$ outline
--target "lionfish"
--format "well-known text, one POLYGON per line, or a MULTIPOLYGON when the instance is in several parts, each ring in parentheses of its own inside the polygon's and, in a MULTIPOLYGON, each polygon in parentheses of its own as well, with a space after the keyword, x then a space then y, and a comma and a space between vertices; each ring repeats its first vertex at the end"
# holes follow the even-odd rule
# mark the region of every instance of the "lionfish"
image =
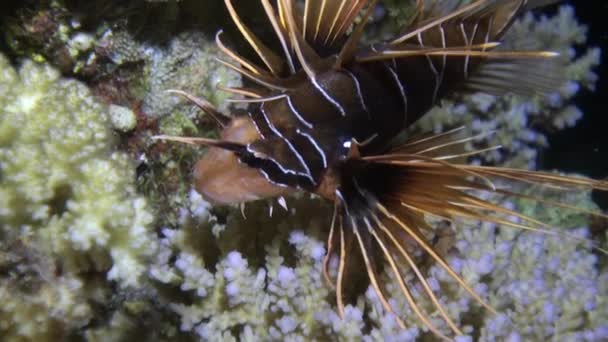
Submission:
POLYGON ((257 54, 259 61, 254 62, 227 47, 221 40, 221 30, 216 37, 217 46, 239 65, 219 60, 251 81, 254 86, 222 89, 242 96, 248 108, 244 113, 229 115, 220 112, 207 101, 178 90, 171 91, 186 97, 216 120, 222 128, 220 139, 159 136, 155 138, 211 147, 194 168, 195 188, 207 199, 216 203, 233 204, 286 195, 298 191, 312 193, 333 202, 333 214, 328 233, 327 252, 323 265, 323 276, 335 290, 339 315, 344 315, 344 285, 348 261, 353 251, 359 253, 370 283, 386 311, 394 313, 377 274, 382 258, 394 274, 402 293, 419 319, 432 333, 443 339, 451 339, 436 327, 418 304, 403 276, 402 263, 409 267, 454 335, 463 334, 436 297, 413 256, 412 245, 431 258, 477 301, 491 312, 496 312, 448 264, 428 236, 432 229, 425 219, 425 215, 451 221, 460 217, 553 234, 543 223, 482 198, 483 193, 515 196, 572 209, 577 208, 496 187, 493 182, 498 179, 570 189, 585 188, 608 190, 608 182, 519 169, 462 164, 462 160, 488 149, 466 151, 464 145, 475 137, 462 138, 460 129, 418 137, 404 137, 402 133, 441 100, 475 91, 498 95, 508 93, 535 95, 551 91, 564 82, 557 53, 542 51, 504 51, 496 48, 504 34, 520 14, 557 0, 477 0, 464 5, 450 6, 417 0, 415 18, 393 40, 367 45, 361 43, 364 28, 377 4, 378 0, 307 0, 302 3, 292 0, 259 0, 278 41, 275 51, 264 43, 242 20, 230 0, 224 0, 228 11, 241 34, 257 54), (328 266, 331 255, 337 255, 338 268, 336 277, 330 277, 328 266), (518 223, 504 219, 501 214, 519 218, 518 223))

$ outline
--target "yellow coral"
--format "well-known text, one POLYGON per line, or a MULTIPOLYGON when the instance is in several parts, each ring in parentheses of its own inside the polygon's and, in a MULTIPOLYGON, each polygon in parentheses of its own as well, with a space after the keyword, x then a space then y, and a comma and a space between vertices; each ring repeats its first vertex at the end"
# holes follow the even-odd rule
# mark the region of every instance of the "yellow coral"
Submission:
POLYGON ((137 285, 144 272, 147 258, 155 252, 156 240, 150 228, 153 217, 148 210, 145 199, 135 193, 133 168, 125 154, 114 151, 105 105, 97 103, 86 86, 74 80, 62 79, 53 68, 26 60, 17 73, 4 57, 0 55, 0 106, 0 208, 0 252, 7 257, 0 258, 0 267, 12 270, 0 276, 0 322, 0 335, 8 339, 55 339, 86 325, 94 317, 90 301, 105 300, 114 280, 124 287, 137 285))

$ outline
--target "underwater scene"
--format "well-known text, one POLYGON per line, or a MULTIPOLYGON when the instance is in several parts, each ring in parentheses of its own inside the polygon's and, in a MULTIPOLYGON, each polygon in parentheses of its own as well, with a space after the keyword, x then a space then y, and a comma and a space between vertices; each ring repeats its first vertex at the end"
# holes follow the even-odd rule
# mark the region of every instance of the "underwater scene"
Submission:
POLYGON ((608 25, 608 4, 601 1, 509 0, 3 0, 0 11, 0 341, 608 341, 608 135, 606 131, 608 25))

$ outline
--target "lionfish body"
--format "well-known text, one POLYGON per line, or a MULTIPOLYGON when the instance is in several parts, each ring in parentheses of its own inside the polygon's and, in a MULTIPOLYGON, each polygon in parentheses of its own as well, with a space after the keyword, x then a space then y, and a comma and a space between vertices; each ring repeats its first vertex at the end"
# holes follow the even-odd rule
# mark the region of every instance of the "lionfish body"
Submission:
POLYGON ((378 278, 379 255, 395 275, 402 292, 421 321, 437 336, 448 339, 446 333, 436 328, 416 302, 403 278, 402 264, 410 268, 454 334, 462 333, 441 306, 405 244, 407 238, 442 267, 482 305, 493 311, 450 267, 433 247, 426 234, 430 229, 424 219, 426 214, 444 219, 471 218, 554 234, 540 222, 476 197, 475 191, 530 198, 496 188, 492 181, 496 179, 571 187, 608 188, 605 182, 520 170, 459 164, 454 162, 481 151, 465 152, 463 145, 472 139, 461 137, 459 130, 418 138, 402 138, 401 133, 443 98, 474 91, 496 94, 511 92, 527 94, 543 93, 556 87, 562 81, 558 60, 549 52, 497 51, 493 49, 515 18, 525 10, 553 1, 499 0, 479 0, 464 6, 448 7, 417 0, 417 18, 393 41, 362 47, 358 43, 364 26, 377 1, 357 0, 334 1, 308 0, 299 8, 293 0, 261 1, 282 48, 280 52, 272 51, 244 25, 230 1, 226 0, 227 7, 238 28, 263 62, 260 66, 231 51, 218 39, 219 47, 241 65, 224 63, 258 84, 255 88, 229 88, 225 90, 246 96, 249 107, 246 114, 230 117, 216 111, 209 103, 181 92, 218 120, 224 128, 219 139, 162 137, 168 139, 213 147, 195 166, 196 189, 209 199, 221 203, 236 203, 283 195, 299 190, 317 194, 334 203, 334 213, 330 229, 324 274, 329 283, 336 288, 338 311, 343 314, 343 287, 348 256, 353 250, 360 253, 371 284, 386 310, 393 312, 378 278), (338 275, 332 280, 326 266, 332 253, 339 256, 338 275), (520 217, 522 224, 501 219, 501 213, 520 217), (352 28, 355 17, 362 15, 362 22, 352 28))

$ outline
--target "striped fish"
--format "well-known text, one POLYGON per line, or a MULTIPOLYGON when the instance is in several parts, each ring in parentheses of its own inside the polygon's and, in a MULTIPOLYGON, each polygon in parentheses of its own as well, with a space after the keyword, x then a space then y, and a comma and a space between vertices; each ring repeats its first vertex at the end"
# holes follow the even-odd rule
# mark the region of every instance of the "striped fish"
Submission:
MULTIPOLYGON (((395 275, 401 290, 419 319, 438 337, 449 340, 451 335, 436 328, 413 296, 403 278, 401 262, 411 268, 454 336, 463 334, 431 290, 405 241, 409 240, 442 267, 474 298, 490 312, 495 312, 445 261, 428 238, 432 229, 424 220, 425 214, 445 219, 469 218, 562 236, 569 235, 551 231, 541 222, 478 197, 474 193, 491 193, 528 198, 547 204, 545 200, 496 188, 493 182, 497 179, 571 188, 591 188, 608 190, 608 182, 525 170, 460 164, 464 158, 487 150, 465 151, 463 146, 474 138, 462 138, 460 129, 423 137, 403 137, 402 133, 442 99, 473 92, 496 94, 514 93, 528 95, 541 94, 556 88, 564 81, 560 60, 555 53, 543 51, 505 51, 495 49, 514 20, 525 11, 556 1, 510 0, 478 0, 462 6, 459 1, 434 2, 417 0, 415 18, 401 33, 388 41, 364 46, 360 41, 364 28, 378 0, 306 0, 301 7, 294 0, 259 0, 278 41, 279 52, 267 47, 242 20, 230 0, 225 0, 226 6, 239 31, 259 57, 259 61, 250 61, 222 43, 222 31, 216 37, 218 47, 237 64, 221 60, 223 64, 249 78, 257 87, 223 89, 245 97, 239 101, 249 104, 246 114, 232 115, 221 113, 208 102, 177 90, 171 91, 188 98, 215 119, 222 128, 220 139, 160 136, 156 138, 212 147, 194 168, 195 188, 209 200, 218 203, 238 203, 285 195, 297 191, 312 192, 334 203, 334 214, 328 233, 328 251, 324 265, 324 277, 336 289, 337 311, 344 316, 343 292, 348 258, 354 252, 359 253, 370 281, 385 309, 394 312, 376 271, 384 261, 395 275), (339 256, 338 276, 332 280, 327 270, 329 258, 333 253, 339 256), (521 218, 521 224, 500 218, 505 214, 521 218)), ((579 211, 568 204, 549 203, 579 211)))

